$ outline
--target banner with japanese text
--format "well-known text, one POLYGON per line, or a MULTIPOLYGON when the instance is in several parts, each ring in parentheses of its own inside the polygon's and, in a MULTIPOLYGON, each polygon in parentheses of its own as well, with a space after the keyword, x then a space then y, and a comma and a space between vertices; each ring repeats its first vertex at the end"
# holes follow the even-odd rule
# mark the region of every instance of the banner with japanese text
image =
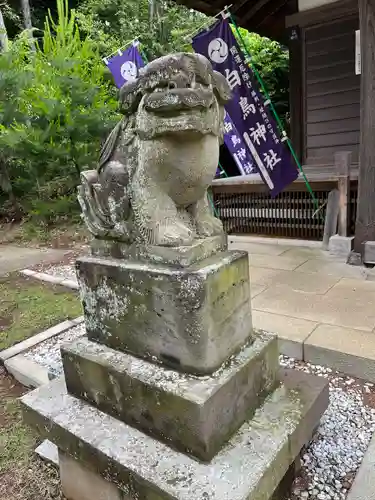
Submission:
POLYGON ((248 149, 239 135, 235 126, 228 113, 229 112, 225 112, 224 125, 224 142, 236 163, 237 167, 239 171, 242 175, 247 175, 255 172, 256 170, 253 159, 248 149))
POLYGON ((211 29, 201 32, 193 38, 193 47, 195 51, 204 55, 210 60, 215 70, 223 74, 226 78, 233 94, 231 101, 226 105, 226 110, 232 121, 236 130, 235 136, 243 142, 248 152, 254 159, 254 165, 269 189, 272 196, 276 196, 298 177, 298 171, 293 161, 290 151, 281 140, 275 121, 264 103, 264 99, 258 88, 251 70, 245 62, 244 57, 236 41, 230 26, 227 20, 223 19, 214 24, 211 29))
POLYGON ((136 79, 139 73, 139 69, 145 65, 145 64, 135 42, 130 47, 123 52, 121 51, 116 55, 105 61, 114 78, 115 83, 118 88, 121 88, 127 81, 131 81, 136 79))

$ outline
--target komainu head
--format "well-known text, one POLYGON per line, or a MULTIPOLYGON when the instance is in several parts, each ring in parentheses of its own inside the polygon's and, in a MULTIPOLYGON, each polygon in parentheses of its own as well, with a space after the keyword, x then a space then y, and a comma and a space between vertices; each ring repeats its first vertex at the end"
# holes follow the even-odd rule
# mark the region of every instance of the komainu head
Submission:
POLYGON ((124 85, 120 92, 120 98, 122 109, 125 114, 137 114, 136 126, 138 135, 145 139, 151 139, 156 136, 186 132, 212 134, 222 137, 223 129, 224 105, 230 98, 230 88, 225 78, 219 73, 213 70, 209 60, 201 55, 193 53, 178 53, 162 57, 150 63, 141 70, 137 80, 124 85))

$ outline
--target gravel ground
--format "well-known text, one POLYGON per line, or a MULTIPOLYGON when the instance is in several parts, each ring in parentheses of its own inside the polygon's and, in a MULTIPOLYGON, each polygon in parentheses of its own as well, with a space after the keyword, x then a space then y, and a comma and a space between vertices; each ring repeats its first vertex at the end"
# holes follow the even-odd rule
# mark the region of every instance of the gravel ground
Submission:
POLYGON ((74 265, 68 264, 66 265, 65 265, 44 266, 43 271, 44 273, 52 275, 61 278, 69 280, 77 281, 75 268, 74 265))
MULTIPOLYGON (((372 436, 375 431, 375 385, 345 376, 328 368, 298 361, 280 355, 280 364, 285 367, 299 370, 329 379, 330 389, 330 404, 322 419, 321 424, 313 440, 302 454, 302 466, 300 474, 294 483, 290 500, 345 500, 372 436)), ((51 374, 58 376, 62 374, 62 366, 60 352, 60 344, 70 341, 84 334, 86 330, 83 323, 56 337, 37 346, 26 354, 27 357, 49 368, 51 374)))
POLYGON ((63 333, 52 338, 44 342, 39 344, 24 354, 26 357, 49 369, 50 374, 55 377, 61 375, 63 370, 60 352, 60 346, 64 343, 69 342, 85 334, 85 325, 83 323, 68 330, 63 333))
POLYGON ((322 419, 321 424, 313 440, 302 455, 302 468, 299 476, 295 482, 290 500, 344 500, 351 486, 357 471, 361 463, 375 429, 375 396, 374 385, 345 376, 325 367, 299 362, 281 355, 280 360, 281 365, 317 375, 329 379, 330 389, 330 404, 322 419))

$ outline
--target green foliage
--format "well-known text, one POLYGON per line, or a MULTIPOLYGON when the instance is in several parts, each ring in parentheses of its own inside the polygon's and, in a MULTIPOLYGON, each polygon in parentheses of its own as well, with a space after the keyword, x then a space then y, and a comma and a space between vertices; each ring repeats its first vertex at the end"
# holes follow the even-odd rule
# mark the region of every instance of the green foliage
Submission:
POLYGON ((117 105, 112 89, 105 76, 106 69, 93 42, 80 36, 73 10, 69 12, 67 2, 58 0, 58 22, 54 22, 51 17, 46 19, 42 41, 37 46, 35 53, 31 53, 25 34, 21 34, 11 45, 9 52, 0 57, 0 144, 2 171, 6 170, 12 186, 15 197, 19 200, 24 212, 46 224, 71 217, 72 213, 77 213, 76 190, 81 169, 95 164, 102 141, 117 119, 116 113, 117 105))
POLYGON ((195 11, 186 8, 173 1, 139 0, 85 0, 76 11, 81 30, 97 42, 103 56, 107 55, 122 46, 136 37, 140 39, 144 51, 149 60, 170 52, 183 50, 192 51, 189 41, 185 38, 205 22, 206 16, 195 11))
MULTIPOLYGON (((278 113, 284 123, 288 123, 289 101, 289 51, 277 42, 261 36, 255 33, 250 33, 243 28, 239 28, 242 40, 244 41, 247 51, 251 57, 252 63, 259 73, 278 113)), ((234 31, 237 41, 242 49, 243 46, 235 30, 234 31)))
MULTIPOLYGON (((207 20, 206 16, 186 8, 171 0, 71 0, 72 5, 78 5, 77 11, 68 9, 67 0, 41 0, 33 11, 34 26, 44 29, 34 31, 37 40, 35 53, 31 51, 27 34, 22 32, 10 42, 9 52, 0 55, 0 218, 13 219, 25 214, 28 218, 48 226, 77 219, 79 212, 76 197, 76 188, 81 170, 95 165, 101 144, 110 129, 118 119, 114 85, 102 58, 137 37, 141 42, 141 47, 148 60, 173 51, 192 51, 188 35, 196 32, 207 20), (48 15, 43 24, 44 15, 49 7, 48 15)), ((288 105, 288 53, 278 43, 240 29, 247 48, 282 119, 287 121, 288 105)), ((0 0, 5 22, 19 28, 22 24, 16 0, 0 0)))

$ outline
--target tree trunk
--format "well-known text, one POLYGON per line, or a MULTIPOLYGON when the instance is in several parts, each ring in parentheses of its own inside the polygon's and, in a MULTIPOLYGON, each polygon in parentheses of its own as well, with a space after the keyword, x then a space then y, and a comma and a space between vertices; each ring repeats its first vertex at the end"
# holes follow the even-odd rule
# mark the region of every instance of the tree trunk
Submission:
POLYGON ((356 252, 363 253, 363 242, 368 241, 375 241, 375 140, 374 136, 375 130, 375 0, 359 0, 360 33, 361 45, 361 98, 360 121, 360 146, 358 192, 358 201, 354 248, 356 252))
POLYGON ((6 52, 8 49, 8 39, 7 32, 4 21, 2 13, 0 8, 0 52, 6 52))
POLYGON ((0 188, 3 192, 7 194, 12 207, 13 216, 15 220, 20 220, 21 218, 22 211, 17 199, 14 193, 7 167, 5 160, 0 156, 0 188))
POLYGON ((35 51, 35 46, 32 28, 32 25, 31 12, 29 0, 21 0, 23 15, 25 29, 29 31, 30 46, 33 51, 35 51))

